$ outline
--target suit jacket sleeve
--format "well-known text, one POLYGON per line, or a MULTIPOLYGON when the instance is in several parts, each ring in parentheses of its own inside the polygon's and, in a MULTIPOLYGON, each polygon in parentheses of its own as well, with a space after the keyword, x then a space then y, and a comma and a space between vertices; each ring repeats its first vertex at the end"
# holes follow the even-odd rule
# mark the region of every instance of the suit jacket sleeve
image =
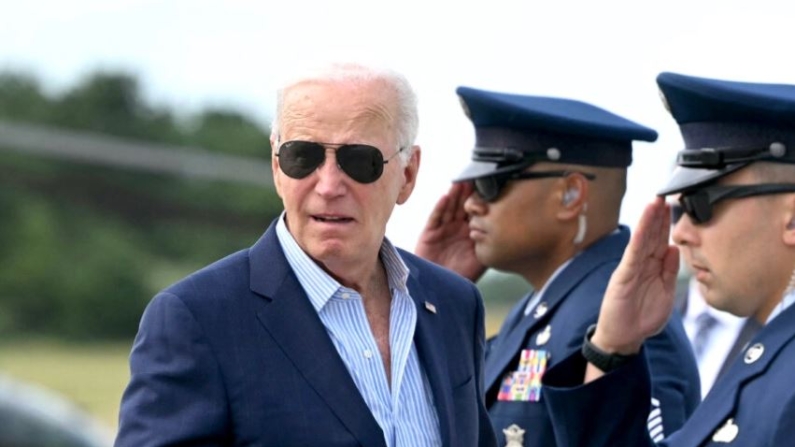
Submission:
POLYGON ((791 445, 791 444, 795 438, 795 424, 791 423, 795 420, 795 397, 788 400, 776 424, 776 429, 770 445, 776 446, 791 445))
POLYGON ((228 445, 228 409, 226 395, 216 358, 190 310, 179 297, 168 293, 159 293, 144 312, 130 358, 131 379, 122 399, 120 413, 120 426, 115 445, 119 447, 149 447, 170 445, 197 446, 228 445))
POLYGON ((660 439, 669 436, 682 427, 701 401, 700 386, 698 371, 683 329, 677 316, 673 316, 663 331, 645 341, 645 353, 652 376, 652 396, 657 404, 649 418, 649 428, 653 437, 660 439))
MULTIPOLYGON (((549 369, 542 379, 546 395, 546 404, 552 421, 557 445, 571 447, 612 447, 617 446, 652 447, 656 444, 650 439, 647 427, 647 417, 650 407, 650 378, 645 356, 642 351, 633 361, 593 382, 583 385, 586 362, 580 353, 576 353, 549 369)), ((665 446, 664 442, 656 446, 665 446)))

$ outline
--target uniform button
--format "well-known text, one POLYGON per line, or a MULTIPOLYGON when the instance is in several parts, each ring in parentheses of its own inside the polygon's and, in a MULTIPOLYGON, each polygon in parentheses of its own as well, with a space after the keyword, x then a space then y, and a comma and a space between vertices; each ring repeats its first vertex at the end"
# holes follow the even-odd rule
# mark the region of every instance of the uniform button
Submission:
POLYGON ((370 359, 373 355, 372 351, 368 349, 367 349, 363 351, 363 354, 365 358, 370 359))

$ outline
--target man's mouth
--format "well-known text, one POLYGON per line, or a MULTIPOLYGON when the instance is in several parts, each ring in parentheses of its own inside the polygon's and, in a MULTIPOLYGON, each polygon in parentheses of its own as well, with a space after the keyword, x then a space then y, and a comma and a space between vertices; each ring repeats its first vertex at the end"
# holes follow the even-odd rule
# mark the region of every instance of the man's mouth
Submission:
POLYGON ((330 223, 346 223, 354 221, 352 218, 344 216, 330 215, 312 215, 312 219, 319 222, 330 223))

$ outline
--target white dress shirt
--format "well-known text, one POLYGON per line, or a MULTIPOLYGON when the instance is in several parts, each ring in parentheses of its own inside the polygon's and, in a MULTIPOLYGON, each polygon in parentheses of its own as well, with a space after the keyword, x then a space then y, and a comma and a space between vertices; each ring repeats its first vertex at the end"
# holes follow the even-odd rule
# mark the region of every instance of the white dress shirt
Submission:
POLYGON ((698 329, 696 321, 700 314, 706 312, 715 319, 716 323, 709 332, 705 341, 703 352, 700 358, 696 358, 701 380, 701 388, 702 398, 706 395, 714 383, 745 322, 745 318, 738 317, 730 313, 718 310, 708 305, 701 294, 696 280, 691 278, 689 283, 686 312, 683 318, 683 322, 686 333, 692 344, 698 329))
POLYGON ((392 298, 390 314, 391 383, 387 383, 387 376, 378 347, 369 325, 361 295, 355 290, 343 286, 323 270, 303 251, 289 232, 283 212, 276 226, 277 236, 289 263, 319 316, 361 395, 383 431, 387 447, 441 447, 440 426, 431 388, 413 341, 417 319, 417 309, 407 287, 409 270, 392 244, 384 238, 379 255, 385 269, 392 298))

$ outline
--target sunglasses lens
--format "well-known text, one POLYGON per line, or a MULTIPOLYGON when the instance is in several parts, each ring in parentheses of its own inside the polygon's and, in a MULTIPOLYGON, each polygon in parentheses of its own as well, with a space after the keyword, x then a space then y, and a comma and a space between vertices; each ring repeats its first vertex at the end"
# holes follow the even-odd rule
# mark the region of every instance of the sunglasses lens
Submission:
POLYGON ((381 151, 377 148, 369 145, 357 144, 351 145, 344 145, 339 148, 336 153, 337 162, 341 169, 350 177, 354 180, 360 183, 371 183, 377 180, 382 175, 384 166, 384 160, 381 151))
POLYGON ((671 216, 671 224, 674 225, 679 221, 684 213, 684 208, 679 204, 674 203, 670 204, 671 216))
POLYGON ((708 195, 697 190, 696 192, 680 196, 680 202, 684 210, 695 224, 701 224, 705 223, 711 219, 711 206, 708 195))
MULTIPOLYGON (((377 148, 369 145, 357 144, 341 145, 336 151, 336 159, 339 166, 346 174, 354 180, 361 183, 371 183, 377 180, 383 173, 384 160, 381 151, 377 148)), ((291 178, 300 179, 305 178, 322 165, 325 160, 326 147, 318 143, 302 141, 288 141, 281 145, 278 156, 281 170, 291 178)))
POLYGON ((325 161, 325 148, 321 145, 317 143, 300 141, 289 141, 281 145, 279 151, 279 161, 280 169, 288 176, 292 178, 299 179, 306 177, 319 167, 325 161))
POLYGON ((474 179, 474 186, 475 190, 482 199, 488 202, 494 201, 499 195, 501 187, 500 183, 495 176, 488 176, 474 179))

